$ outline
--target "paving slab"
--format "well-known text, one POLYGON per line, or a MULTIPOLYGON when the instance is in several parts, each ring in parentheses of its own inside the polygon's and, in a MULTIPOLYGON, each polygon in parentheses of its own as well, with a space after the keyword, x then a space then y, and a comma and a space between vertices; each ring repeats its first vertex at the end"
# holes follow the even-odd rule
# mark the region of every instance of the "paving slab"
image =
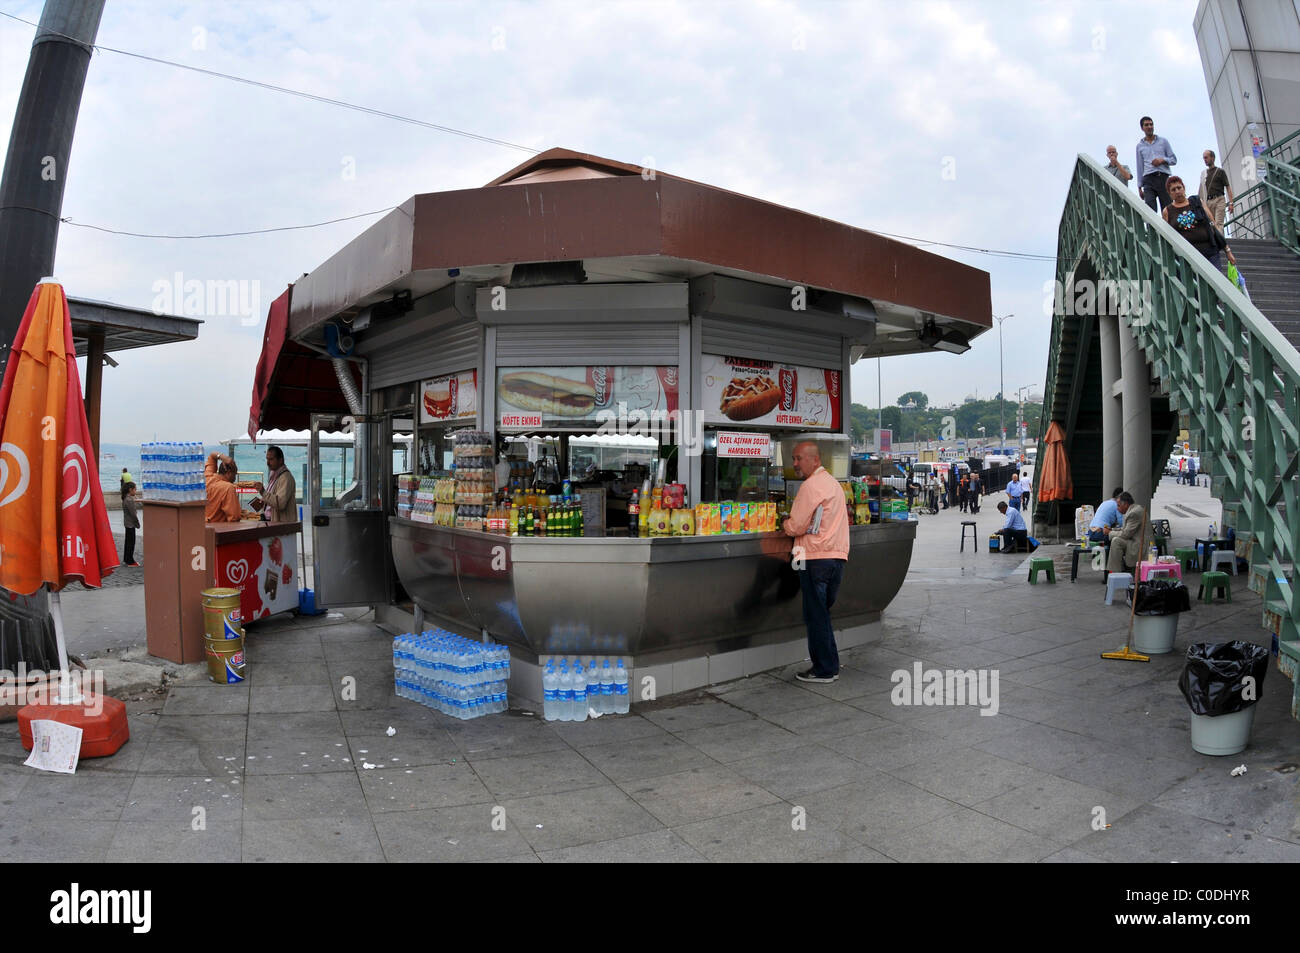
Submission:
POLYGON ((667 826, 673 827, 690 822, 732 814, 777 802, 781 799, 727 766, 715 765, 694 768, 674 774, 625 782, 619 786, 642 806, 667 826))
POLYGON ((386 859, 395 862, 444 862, 497 861, 536 856, 516 825, 500 804, 485 804, 374 815, 374 822, 386 859))
POLYGON ((544 863, 707 863, 707 858, 692 848, 674 832, 665 830, 632 835, 612 840, 573 847, 539 851, 538 856, 544 863))
POLYGON ((547 850, 604 842, 662 829, 663 824, 616 785, 607 784, 574 791, 505 800, 502 805, 506 815, 516 823, 521 834, 539 854, 547 850))

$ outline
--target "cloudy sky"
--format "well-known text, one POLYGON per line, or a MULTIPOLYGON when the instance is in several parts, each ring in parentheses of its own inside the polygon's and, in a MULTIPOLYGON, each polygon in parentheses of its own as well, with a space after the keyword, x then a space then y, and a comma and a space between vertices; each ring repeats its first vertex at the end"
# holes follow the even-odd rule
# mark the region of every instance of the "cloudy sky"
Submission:
MULTIPOLYGON (((656 168, 861 227, 939 242, 1051 255, 1076 153, 1101 156, 1110 142, 1131 165, 1140 115, 1150 112, 1181 158, 1176 171, 1198 175, 1200 151, 1216 141, 1193 30, 1196 2, 966 2, 422 3, 178 3, 108 0, 97 44, 347 101, 537 149, 562 146, 656 168)), ((415 193, 477 187, 524 159, 528 153, 102 50, 90 62, 62 213, 76 223, 150 234, 233 232, 309 224, 394 206, 415 193)), ((290 281, 315 267, 374 220, 367 218, 311 229, 214 240, 135 238, 64 224, 54 271, 71 294, 148 308, 158 304, 160 281, 239 281, 258 293, 256 322, 208 316, 196 343, 125 352, 104 376, 103 440, 223 439, 244 429, 266 307, 290 281)), ((1005 389, 1043 388, 1050 328, 1043 285, 1055 275, 1053 263, 928 247, 990 272, 994 314, 1015 314, 1005 325, 1005 389)), ((918 388, 938 404, 998 391, 999 349, 996 329, 959 357, 939 353, 883 362, 884 401, 918 388)), ((6 143, 34 32, 31 26, 0 17, 0 112, 6 143)), ((876 363, 853 369, 854 400, 875 405, 876 363)), ((0 11, 36 22, 41 2, 0 0, 0 11)))

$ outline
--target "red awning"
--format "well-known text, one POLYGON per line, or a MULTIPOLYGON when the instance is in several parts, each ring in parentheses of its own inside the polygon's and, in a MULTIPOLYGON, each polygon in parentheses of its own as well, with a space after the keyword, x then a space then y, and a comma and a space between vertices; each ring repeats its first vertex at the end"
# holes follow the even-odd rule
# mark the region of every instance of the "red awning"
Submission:
MULTIPOLYGON (((289 307, 292 290, 291 286, 272 303, 268 312, 262 351, 255 373, 248 425, 250 438, 255 438, 257 431, 271 429, 308 430, 311 413, 348 413, 349 409, 332 364, 328 357, 287 338, 289 307)), ((360 377, 355 366, 350 364, 356 382, 360 388, 360 377)))

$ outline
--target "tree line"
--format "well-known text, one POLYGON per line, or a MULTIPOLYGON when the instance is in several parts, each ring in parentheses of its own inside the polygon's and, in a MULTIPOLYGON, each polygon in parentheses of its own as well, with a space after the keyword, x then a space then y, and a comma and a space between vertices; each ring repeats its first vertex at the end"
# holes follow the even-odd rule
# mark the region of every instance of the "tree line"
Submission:
MULTIPOLYGON (((914 439, 936 441, 941 444, 956 443, 946 435, 954 432, 957 439, 996 443, 999 438, 999 394, 992 399, 971 401, 954 408, 933 408, 923 392, 913 391, 901 395, 896 404, 884 407, 880 415, 883 428, 892 429, 894 442, 910 442, 914 439), (985 426, 985 434, 981 436, 979 426, 985 426), (951 429, 946 418, 953 418, 951 429), (901 404, 916 404, 906 408, 901 404)), ((853 402, 851 410, 852 439, 855 444, 867 442, 877 425, 878 409, 853 402)), ((1037 437, 1043 404, 1025 402, 1024 413, 1030 438, 1037 437)), ((1015 429, 1017 401, 1009 399, 1001 403, 1010 442, 1016 438, 1015 429)))

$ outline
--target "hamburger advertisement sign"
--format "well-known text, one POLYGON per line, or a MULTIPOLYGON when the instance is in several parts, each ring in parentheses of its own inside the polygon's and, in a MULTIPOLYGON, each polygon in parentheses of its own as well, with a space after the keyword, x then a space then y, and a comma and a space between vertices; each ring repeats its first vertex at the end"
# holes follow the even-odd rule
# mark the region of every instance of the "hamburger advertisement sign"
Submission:
POLYGON ((607 418, 613 413, 670 413, 678 408, 678 367, 601 366, 515 368, 498 368, 496 391, 500 429, 516 429, 552 426, 568 427, 607 418))
POLYGON ((702 362, 701 380, 702 388, 701 404, 705 423, 743 423, 779 427, 814 428, 838 431, 841 427, 841 371, 740 358, 704 354, 702 362))
POLYGON ((425 380, 421 384, 420 407, 420 423, 450 421, 475 420, 477 412, 477 370, 470 370, 425 380))

